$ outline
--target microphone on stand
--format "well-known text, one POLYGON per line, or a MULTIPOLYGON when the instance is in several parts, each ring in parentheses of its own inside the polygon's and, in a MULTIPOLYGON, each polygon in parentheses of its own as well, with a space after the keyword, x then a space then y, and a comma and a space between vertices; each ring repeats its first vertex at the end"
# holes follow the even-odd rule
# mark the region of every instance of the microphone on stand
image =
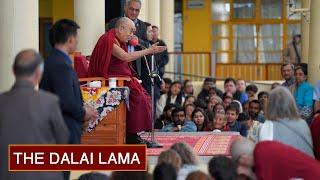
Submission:
MULTIPOLYGON (((162 148, 163 146, 157 143, 155 139, 154 129, 155 117, 155 96, 154 98, 155 92, 155 78, 158 77, 162 82, 162 80, 158 74, 155 70, 155 64, 154 55, 152 55, 151 58, 151 70, 145 55, 144 58, 148 71, 151 82, 151 97, 152 111, 151 118, 152 122, 151 137, 151 141, 147 143, 147 147, 150 148, 162 148)), ((135 47, 139 47, 142 49, 148 49, 140 44, 139 45, 138 39, 134 38, 133 38, 129 40, 129 44, 135 47)))

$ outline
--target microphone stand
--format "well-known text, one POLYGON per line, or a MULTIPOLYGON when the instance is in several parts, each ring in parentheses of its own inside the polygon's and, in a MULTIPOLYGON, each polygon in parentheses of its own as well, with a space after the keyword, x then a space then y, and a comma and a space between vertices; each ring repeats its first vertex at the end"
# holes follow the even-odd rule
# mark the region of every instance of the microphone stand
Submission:
POLYGON ((145 56, 144 57, 145 62, 149 73, 149 75, 151 82, 151 97, 152 111, 151 115, 152 125, 151 136, 151 140, 148 144, 148 148, 162 148, 163 146, 157 143, 155 139, 154 125, 155 119, 155 79, 158 78, 159 78, 160 81, 161 79, 159 75, 155 69, 155 65, 154 54, 152 54, 151 59, 151 70, 150 68, 147 60, 145 56))

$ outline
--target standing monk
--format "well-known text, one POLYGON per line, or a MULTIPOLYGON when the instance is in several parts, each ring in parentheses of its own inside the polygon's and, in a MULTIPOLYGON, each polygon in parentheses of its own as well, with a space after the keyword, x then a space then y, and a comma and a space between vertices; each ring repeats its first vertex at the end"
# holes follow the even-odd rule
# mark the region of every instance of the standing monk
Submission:
POLYGON ((139 83, 135 76, 136 74, 132 67, 132 61, 145 55, 157 53, 164 51, 166 47, 154 45, 145 50, 128 53, 127 48, 127 43, 129 39, 133 35, 135 28, 133 21, 128 18, 124 17, 118 20, 114 29, 112 29, 100 37, 95 47, 90 60, 89 71, 89 76, 94 77, 101 76, 106 78, 111 77, 119 77, 123 76, 131 78, 131 81, 125 83, 125 86, 128 86, 130 90, 130 105, 129 103, 130 108, 127 112, 126 126, 127 138, 127 144, 133 144, 140 143, 142 142, 141 138, 137 134, 137 133, 151 129, 151 98, 139 83))

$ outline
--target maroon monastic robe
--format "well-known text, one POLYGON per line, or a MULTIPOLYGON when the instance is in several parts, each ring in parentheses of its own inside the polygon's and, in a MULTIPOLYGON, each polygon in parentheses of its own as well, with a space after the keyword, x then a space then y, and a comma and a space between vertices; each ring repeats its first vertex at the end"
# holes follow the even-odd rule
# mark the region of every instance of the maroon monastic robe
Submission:
POLYGON ((127 112, 126 117, 126 123, 127 133, 132 134, 151 129, 151 99, 145 90, 138 81, 133 78, 135 73, 133 69, 131 64, 112 55, 113 44, 117 44, 120 47, 127 52, 127 43, 121 43, 116 36, 115 29, 112 29, 100 37, 94 49, 91 57, 88 71, 89 77, 106 77, 104 78, 113 77, 130 77, 132 81, 125 82, 125 86, 128 86, 130 90, 129 100, 129 104, 130 108, 127 112))

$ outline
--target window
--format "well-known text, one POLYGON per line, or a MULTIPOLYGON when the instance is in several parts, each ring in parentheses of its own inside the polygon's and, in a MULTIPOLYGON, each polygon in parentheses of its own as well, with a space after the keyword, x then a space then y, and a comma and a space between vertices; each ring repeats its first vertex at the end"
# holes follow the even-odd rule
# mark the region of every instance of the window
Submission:
POLYGON ((281 19, 282 15, 282 1, 280 0, 261 0, 261 17, 265 19, 281 19))
MULTIPOLYGON (((283 0, 212 0, 212 17, 212 51, 215 55, 216 59, 218 63, 277 63, 282 61, 282 51, 292 39, 292 36, 296 34, 300 34, 300 30, 301 16, 290 12, 287 1, 283 0)), ((301 0, 295 0, 295 6, 292 8, 301 8, 301 0)))
POLYGON ((243 19, 254 18, 255 16, 255 4, 253 0, 234 0, 233 7, 233 18, 236 19, 243 19))

